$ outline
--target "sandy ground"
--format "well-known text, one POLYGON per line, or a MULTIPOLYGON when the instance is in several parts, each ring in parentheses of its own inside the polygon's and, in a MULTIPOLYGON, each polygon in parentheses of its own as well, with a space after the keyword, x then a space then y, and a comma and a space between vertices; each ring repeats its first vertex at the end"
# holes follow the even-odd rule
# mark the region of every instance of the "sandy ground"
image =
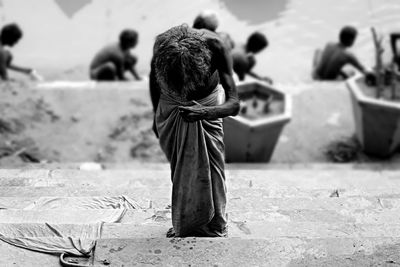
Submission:
MULTIPOLYGON (((0 122, 0 166, 20 166, 32 162, 65 163, 78 162, 127 163, 135 161, 152 162, 167 162, 151 129, 152 123, 152 110, 146 82, 126 84, 104 84, 96 89, 33 90, 35 84, 24 82, 15 82, 0 86, 0 111, 2 115, 0 122)), ((351 139, 354 134, 354 125, 349 93, 343 82, 336 83, 316 83, 299 85, 281 84, 276 86, 291 93, 293 104, 293 114, 291 122, 285 126, 276 147, 271 163, 322 163, 331 161, 327 154, 332 145, 341 141, 354 146, 351 139)), ((355 153, 352 157, 351 162, 376 162, 381 160, 366 156, 355 146, 355 153)), ((397 155, 385 162, 391 163, 400 162, 400 157, 397 155)))
POLYGON ((32 90, 33 84, 18 82, 0 86, 0 111, 2 115, 0 122, 0 166, 18 166, 28 162, 84 162, 88 161, 105 162, 128 162, 134 159, 161 162, 165 161, 157 140, 152 133, 152 111, 147 91, 138 92, 123 90, 108 90, 100 92, 93 90, 68 92, 38 91, 32 90))

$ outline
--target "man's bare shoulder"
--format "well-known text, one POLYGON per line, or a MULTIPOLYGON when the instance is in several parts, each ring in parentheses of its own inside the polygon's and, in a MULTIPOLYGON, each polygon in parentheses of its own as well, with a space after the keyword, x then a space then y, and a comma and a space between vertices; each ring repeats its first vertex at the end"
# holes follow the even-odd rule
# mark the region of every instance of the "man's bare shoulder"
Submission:
POLYGON ((1 46, 0 47, 0 61, 5 62, 6 62, 7 65, 11 60, 12 58, 12 55, 10 51, 5 48, 1 46))
POLYGON ((9 50, 2 46, 0 46, 0 56, 7 57, 11 56, 11 52, 9 50))
POLYGON ((234 60, 240 60, 244 61, 247 60, 248 57, 243 46, 237 46, 239 47, 236 47, 231 51, 232 57, 234 60))
POLYGON ((199 33, 200 33, 212 50, 220 50, 225 48, 223 41, 219 35, 215 32, 205 29, 190 29, 199 33))
POLYGON ((351 63, 358 62, 357 56, 351 51, 346 50, 346 51, 343 52, 343 54, 347 62, 351 63))
POLYGON ((190 29, 193 31, 200 33, 204 38, 209 39, 220 39, 219 35, 215 32, 211 31, 207 29, 190 29))
POLYGON ((100 51, 100 53, 107 53, 111 54, 122 53, 122 51, 118 44, 119 43, 112 43, 110 44, 109 44, 103 47, 100 51))
POLYGON ((339 46, 338 44, 333 42, 330 42, 326 44, 323 51, 334 51, 339 50, 339 46))

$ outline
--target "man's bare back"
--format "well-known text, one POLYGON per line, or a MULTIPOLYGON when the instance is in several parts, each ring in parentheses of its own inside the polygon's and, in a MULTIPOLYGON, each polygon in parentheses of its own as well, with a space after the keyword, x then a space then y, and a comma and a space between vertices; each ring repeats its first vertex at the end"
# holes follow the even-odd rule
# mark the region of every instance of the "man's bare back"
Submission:
POLYGON ((339 36, 339 42, 335 43, 328 43, 322 52, 323 53, 319 56, 317 51, 314 59, 312 75, 314 79, 321 80, 335 80, 341 77, 344 78, 348 78, 348 75, 343 71, 343 67, 348 64, 359 70, 362 73, 366 74, 367 72, 363 65, 358 61, 357 57, 350 52, 348 48, 352 47, 356 39, 357 35, 357 31, 354 27, 350 26, 346 26, 341 29, 339 36))
POLYGON ((97 79, 96 73, 98 69, 102 67, 103 65, 108 63, 112 63, 115 69, 116 76, 119 80, 123 80, 123 74, 125 70, 125 62, 127 57, 129 53, 122 51, 118 43, 116 43, 107 46, 101 49, 95 56, 92 61, 90 65, 90 75, 92 79, 97 79))
POLYGON ((356 57, 350 52, 346 50, 346 48, 341 45, 337 43, 328 43, 322 52, 320 60, 317 64, 315 74, 315 79, 326 80, 335 80, 342 76, 342 78, 347 78, 342 70, 344 66, 348 64, 352 65, 357 68, 361 65, 358 61, 356 57))

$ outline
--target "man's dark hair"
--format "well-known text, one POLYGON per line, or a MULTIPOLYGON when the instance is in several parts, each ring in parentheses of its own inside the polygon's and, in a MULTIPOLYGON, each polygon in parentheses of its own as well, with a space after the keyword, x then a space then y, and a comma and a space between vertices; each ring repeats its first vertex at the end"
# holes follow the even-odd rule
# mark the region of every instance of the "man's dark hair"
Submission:
POLYGON ((138 36, 138 32, 132 29, 125 29, 120 33, 119 38, 120 43, 123 48, 130 48, 135 46, 137 42, 138 36))
POLYGON ((268 41, 265 35, 259 32, 253 32, 248 38, 246 47, 249 52, 257 53, 259 52, 268 46, 268 41))
POLYGON ((352 46, 357 36, 357 29, 351 26, 346 26, 341 29, 339 36, 340 43, 345 46, 348 47, 352 46))
POLYGON ((198 29, 207 29, 211 31, 216 31, 216 30, 218 26, 218 20, 215 13, 214 13, 210 11, 204 11, 198 15, 195 19, 193 23, 193 28, 198 29))
POLYGON ((5 25, 1 30, 0 35, 0 40, 3 45, 12 45, 16 43, 22 36, 23 35, 22 31, 19 26, 15 23, 5 25))
POLYGON ((211 52, 208 47, 205 39, 200 32, 192 30, 186 25, 183 25, 174 27, 159 35, 156 40, 154 47, 154 64, 157 81, 161 84, 161 87, 166 86, 171 90, 176 92, 185 99, 198 88, 205 87, 210 76, 211 60, 211 52))

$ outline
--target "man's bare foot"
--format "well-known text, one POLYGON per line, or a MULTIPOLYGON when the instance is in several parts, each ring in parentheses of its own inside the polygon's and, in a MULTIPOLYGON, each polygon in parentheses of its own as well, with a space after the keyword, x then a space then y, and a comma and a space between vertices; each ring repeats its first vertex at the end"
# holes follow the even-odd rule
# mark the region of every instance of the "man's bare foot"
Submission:
POLYGON ((175 232, 172 226, 167 232, 166 235, 167 238, 171 238, 175 237, 175 232))

